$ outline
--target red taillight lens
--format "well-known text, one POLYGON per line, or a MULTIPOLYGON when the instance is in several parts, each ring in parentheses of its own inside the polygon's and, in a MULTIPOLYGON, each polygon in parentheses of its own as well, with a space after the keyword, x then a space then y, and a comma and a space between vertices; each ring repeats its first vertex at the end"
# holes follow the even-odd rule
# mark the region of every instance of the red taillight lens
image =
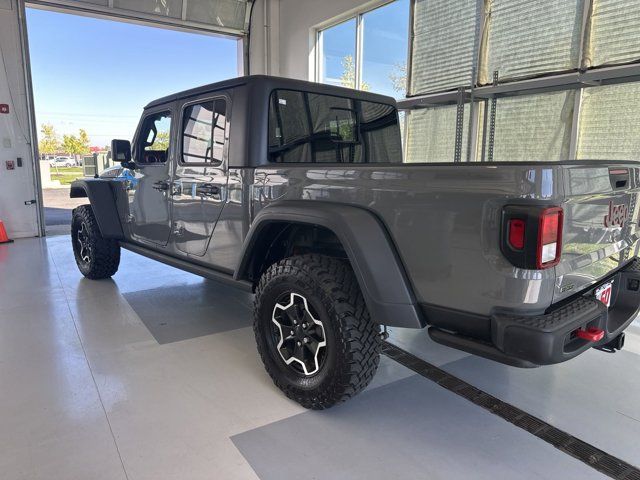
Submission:
POLYGON ((561 208, 556 207, 543 210, 540 215, 536 263, 539 269, 548 268, 559 264, 561 249, 561 240, 563 213, 561 208))
POLYGON ((525 243, 525 221, 521 219, 512 219, 508 221, 508 241, 510 247, 516 250, 523 250, 525 243))

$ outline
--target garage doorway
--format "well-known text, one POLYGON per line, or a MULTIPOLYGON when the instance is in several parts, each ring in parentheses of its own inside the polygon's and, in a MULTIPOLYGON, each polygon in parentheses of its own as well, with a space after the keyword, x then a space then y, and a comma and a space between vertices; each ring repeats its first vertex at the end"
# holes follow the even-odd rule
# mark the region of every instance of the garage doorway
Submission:
POLYGON ((110 142, 112 138, 132 139, 143 107, 151 100, 181 90, 237 76, 242 68, 238 61, 242 43, 237 37, 198 33, 31 8, 27 8, 26 15, 36 123, 40 156, 39 161, 46 235, 68 234, 70 226, 72 209, 87 199, 69 199, 69 184, 76 178, 103 174, 105 169, 117 169, 110 156, 110 142))

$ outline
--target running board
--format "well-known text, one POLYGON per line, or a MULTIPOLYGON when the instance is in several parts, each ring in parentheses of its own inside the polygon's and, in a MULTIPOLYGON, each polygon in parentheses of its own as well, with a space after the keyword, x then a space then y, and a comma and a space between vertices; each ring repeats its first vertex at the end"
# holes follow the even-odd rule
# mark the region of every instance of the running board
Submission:
POLYGON ((119 246, 130 251, 179 269, 205 278, 223 283, 248 292, 253 294, 253 287, 251 282, 234 280, 231 274, 193 263, 152 250, 139 245, 121 241, 119 246))
POLYGON ((430 338, 437 343, 460 350, 485 358, 504 364, 521 368, 536 368, 538 365, 506 355, 491 344, 487 343, 467 337, 446 332, 433 327, 429 327, 428 331, 430 338))

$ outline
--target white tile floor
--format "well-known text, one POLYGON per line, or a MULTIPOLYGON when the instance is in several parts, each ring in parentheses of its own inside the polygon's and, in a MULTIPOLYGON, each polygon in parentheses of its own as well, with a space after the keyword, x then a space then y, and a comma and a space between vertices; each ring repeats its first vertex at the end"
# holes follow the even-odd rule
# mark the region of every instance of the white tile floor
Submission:
MULTIPOLYGON (((167 479, 370 478, 414 478, 422 471, 425 478, 452 478, 475 473, 484 478, 603 478, 600 474, 533 437, 386 359, 369 391, 345 405, 325 412, 308 412, 284 397, 272 384, 259 361, 247 318, 250 314, 250 296, 124 251, 120 271, 109 281, 88 281, 77 272, 67 237, 28 239, 0 246, 0 479, 14 480, 167 479), (160 322, 150 323, 170 291, 202 291, 202 303, 192 307, 185 301, 183 315, 194 317, 194 324, 173 324, 170 313, 160 322), (281 460, 263 454, 293 435, 327 462, 313 474, 305 470, 304 455, 294 456, 283 470, 281 460), (318 440, 314 444, 302 435, 304 425, 313 425, 318 440), (221 322, 208 335, 203 321, 221 322), (438 435, 416 430, 436 428, 438 435), (356 448, 357 458, 348 453, 356 448)), ((594 351, 559 367, 525 371, 505 367, 428 342, 424 331, 393 331, 392 341, 492 393, 636 465, 640 464, 639 362, 640 344, 638 333, 631 334, 629 350, 613 356, 594 351)))

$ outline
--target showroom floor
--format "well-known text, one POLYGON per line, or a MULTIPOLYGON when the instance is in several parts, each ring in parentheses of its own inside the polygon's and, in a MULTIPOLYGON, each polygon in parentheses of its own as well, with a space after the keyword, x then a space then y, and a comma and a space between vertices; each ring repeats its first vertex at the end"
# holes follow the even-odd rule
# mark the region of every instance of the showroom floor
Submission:
MULTIPOLYGON (((124 251, 120 270, 111 281, 92 281, 82 278, 76 268, 67 236, 45 239, 27 239, 0 246, 0 477, 8 479, 131 479, 274 479, 501 478, 607 478, 589 465, 384 356, 374 383, 361 395, 341 406, 322 412, 307 411, 283 396, 271 383, 256 353, 250 322, 251 296, 124 251)), ((522 371, 430 343, 424 331, 391 331, 391 342, 488 393, 624 461, 640 467, 640 329, 633 326, 626 350, 614 355, 591 351, 563 365, 522 371)))

